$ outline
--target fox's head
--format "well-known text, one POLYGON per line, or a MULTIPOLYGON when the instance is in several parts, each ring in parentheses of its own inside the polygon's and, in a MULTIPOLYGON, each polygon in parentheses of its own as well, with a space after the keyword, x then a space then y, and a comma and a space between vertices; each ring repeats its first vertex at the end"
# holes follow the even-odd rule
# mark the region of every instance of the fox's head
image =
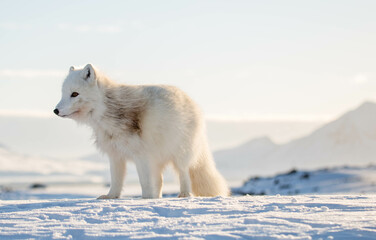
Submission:
POLYGON ((96 101, 100 98, 100 94, 97 81, 97 73, 95 69, 91 64, 87 64, 84 68, 80 68, 70 67, 69 73, 64 82, 62 88, 62 97, 60 102, 59 102, 54 110, 54 113, 59 116, 73 119, 79 121, 83 121, 93 112, 95 105, 96 101))

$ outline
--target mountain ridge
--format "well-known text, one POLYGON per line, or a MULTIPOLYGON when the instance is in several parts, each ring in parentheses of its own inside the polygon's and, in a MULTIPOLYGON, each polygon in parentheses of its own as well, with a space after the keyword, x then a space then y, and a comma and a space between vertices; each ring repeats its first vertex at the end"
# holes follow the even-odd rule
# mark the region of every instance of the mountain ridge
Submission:
POLYGON ((275 145, 272 149, 269 143, 265 140, 265 146, 255 146, 253 143, 260 145, 260 141, 253 142, 252 140, 238 147, 222 151, 218 151, 214 153, 218 168, 227 171, 232 167, 234 169, 231 175, 236 176, 236 167, 241 166, 240 172, 257 175, 264 174, 275 174, 277 169, 280 171, 286 171, 292 168, 305 169, 313 169, 323 167, 331 167, 343 165, 352 165, 356 166, 376 163, 376 143, 376 103, 367 101, 356 108, 345 113, 335 120, 324 125, 315 130, 309 135, 291 141, 285 144, 275 145))

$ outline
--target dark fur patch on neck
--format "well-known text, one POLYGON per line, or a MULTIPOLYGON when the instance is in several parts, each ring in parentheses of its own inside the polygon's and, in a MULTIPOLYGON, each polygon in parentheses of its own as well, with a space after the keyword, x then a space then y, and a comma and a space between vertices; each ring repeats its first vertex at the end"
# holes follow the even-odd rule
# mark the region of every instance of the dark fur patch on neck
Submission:
POLYGON ((105 93, 105 98, 104 102, 106 106, 106 110, 104 114, 106 119, 108 119, 113 123, 115 127, 132 134, 136 134, 141 135, 142 131, 142 116, 144 112, 146 103, 144 99, 140 99, 139 97, 135 96, 134 92, 130 91, 124 87, 121 89, 115 89, 117 90, 108 89, 105 93))

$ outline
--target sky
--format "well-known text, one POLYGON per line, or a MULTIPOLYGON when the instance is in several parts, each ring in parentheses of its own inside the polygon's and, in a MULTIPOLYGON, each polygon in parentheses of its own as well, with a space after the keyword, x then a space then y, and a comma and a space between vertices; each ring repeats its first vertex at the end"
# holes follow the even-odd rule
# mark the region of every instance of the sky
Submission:
POLYGON ((0 1, 0 115, 30 115, 52 117, 52 111, 60 98, 61 84, 71 65, 78 66, 92 63, 113 79, 126 84, 170 84, 180 87, 194 98, 199 104, 208 118, 217 119, 305 120, 312 121, 332 118, 367 100, 376 100, 376 13, 376 1, 270 1, 113 1, 49 1, 45 0, 27 1, 0 1))

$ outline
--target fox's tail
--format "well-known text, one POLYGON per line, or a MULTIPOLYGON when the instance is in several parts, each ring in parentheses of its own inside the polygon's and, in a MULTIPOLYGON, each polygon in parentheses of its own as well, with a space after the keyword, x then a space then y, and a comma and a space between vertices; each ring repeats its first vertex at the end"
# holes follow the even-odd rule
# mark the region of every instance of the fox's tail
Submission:
POLYGON ((192 185, 192 191, 195 196, 229 196, 230 192, 226 182, 222 175, 217 170, 211 154, 207 148, 202 151, 202 153, 198 157, 196 163, 190 167, 189 171, 192 185))

